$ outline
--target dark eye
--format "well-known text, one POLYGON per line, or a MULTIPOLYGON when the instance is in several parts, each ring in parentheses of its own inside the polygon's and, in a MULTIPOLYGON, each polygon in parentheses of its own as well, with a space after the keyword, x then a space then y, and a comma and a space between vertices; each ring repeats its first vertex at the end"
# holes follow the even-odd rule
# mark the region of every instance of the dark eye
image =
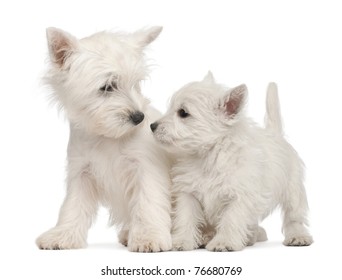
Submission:
POLYGON ((188 114, 184 109, 179 109, 178 112, 179 117, 183 118, 187 118, 189 116, 189 112, 188 114))
POLYGON ((115 81, 110 82, 112 83, 106 84, 102 87, 101 86, 100 91, 105 92, 113 92, 113 91, 118 89, 117 84, 115 81))

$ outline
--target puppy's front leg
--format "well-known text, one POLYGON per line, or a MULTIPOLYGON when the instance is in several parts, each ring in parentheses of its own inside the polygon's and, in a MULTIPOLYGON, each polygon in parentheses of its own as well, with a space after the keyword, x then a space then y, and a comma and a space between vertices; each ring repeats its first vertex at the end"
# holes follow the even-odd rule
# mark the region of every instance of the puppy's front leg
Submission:
POLYGON ((135 170, 136 176, 130 176, 130 181, 124 182, 129 189, 131 185, 132 189, 129 205, 130 211, 130 218, 128 238, 128 250, 136 252, 157 252, 170 250, 172 245, 171 238, 171 218, 170 213, 171 209, 170 194, 170 182, 168 173, 158 169, 147 166, 145 170, 135 170))
POLYGON ((193 250, 197 248, 202 245, 202 233, 200 227, 204 225, 205 221, 200 203, 192 194, 181 192, 177 194, 175 202, 175 211, 174 215, 172 237, 173 245, 173 249, 182 251, 193 250))
POLYGON ((207 244, 206 249, 212 251, 216 251, 220 252, 227 251, 238 251, 243 249, 247 244, 249 240, 250 232, 248 228, 248 224, 253 220, 252 218, 251 211, 240 201, 234 201, 227 205, 222 212, 220 219, 216 228, 216 234, 212 240, 207 244))
POLYGON ((38 237, 36 243, 40 249, 74 249, 86 247, 86 242, 88 230, 92 223, 94 217, 95 217, 98 207, 98 198, 96 190, 94 186, 94 182, 90 174, 86 172, 80 172, 80 173, 72 177, 69 174, 68 179, 67 194, 59 214, 59 218, 56 226, 38 237))

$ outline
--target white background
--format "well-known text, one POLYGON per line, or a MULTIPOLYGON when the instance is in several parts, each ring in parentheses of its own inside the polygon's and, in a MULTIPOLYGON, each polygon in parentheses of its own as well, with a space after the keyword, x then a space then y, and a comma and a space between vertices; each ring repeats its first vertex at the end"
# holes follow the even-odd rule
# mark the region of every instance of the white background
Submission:
POLYGON ((104 266, 134 268, 159 266, 163 268, 184 268, 193 272, 178 279, 228 279, 224 277, 193 276, 195 266, 242 266, 243 272, 237 279, 309 279, 315 278, 336 279, 341 276, 340 266, 341 238, 341 161, 342 41, 342 11, 339 1, 175 1, 100 1, 12 1, 0 2, 0 69, 1 73, 0 114, 0 150, 1 178, 0 195, 1 279, 103 279, 99 272, 104 266), (64 196, 64 175, 68 126, 62 115, 58 116, 56 108, 47 104, 48 91, 40 83, 45 70, 47 55, 45 28, 51 26, 62 28, 80 38, 105 29, 130 31, 150 25, 162 25, 165 29, 147 53, 155 65, 148 81, 142 89, 158 109, 165 111, 168 99, 174 91, 185 83, 201 79, 210 68, 218 81, 232 87, 245 82, 249 88, 249 115, 261 124, 263 119, 265 92, 268 81, 278 82, 283 116, 288 137, 305 161, 307 168, 306 186, 311 212, 311 230, 316 243, 307 248, 290 248, 282 245, 280 214, 276 212, 262 223, 268 232, 269 241, 232 253, 211 253, 204 250, 150 254, 131 253, 117 243, 115 229, 106 227, 107 212, 101 208, 97 222, 90 231, 88 249, 67 251, 41 251, 36 248, 35 237, 54 225, 64 196))

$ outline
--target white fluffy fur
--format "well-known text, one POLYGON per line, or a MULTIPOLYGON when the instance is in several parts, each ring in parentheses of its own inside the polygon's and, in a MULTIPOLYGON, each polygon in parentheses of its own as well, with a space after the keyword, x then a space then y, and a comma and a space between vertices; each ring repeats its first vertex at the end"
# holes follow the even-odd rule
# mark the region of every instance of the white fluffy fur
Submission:
POLYGON ((143 53, 144 48, 158 36, 161 31, 159 26, 129 34, 102 32, 80 40, 61 30, 54 28, 47 29, 48 44, 52 64, 46 78, 53 91, 53 96, 64 110, 70 122, 70 136, 68 148, 67 187, 67 194, 60 211, 59 218, 56 226, 38 237, 37 244, 41 249, 60 249, 81 248, 86 246, 87 232, 92 223, 100 204, 109 208, 111 215, 111 222, 120 227, 119 241, 132 251, 145 252, 165 251, 171 249, 171 227, 169 189, 171 183, 169 176, 169 160, 165 153, 155 143, 148 124, 161 115, 150 106, 148 100, 141 95, 140 82, 146 77, 147 69, 143 53), (132 122, 132 115, 137 112, 144 113, 144 120, 132 122))
POLYGON ((247 89, 244 84, 230 90, 216 83, 210 72, 203 81, 187 84, 173 96, 170 107, 165 116, 151 126, 156 139, 167 149, 178 154, 178 160, 172 169, 173 192, 175 207, 173 226, 173 248, 177 250, 190 250, 203 246, 212 251, 231 251, 240 250, 254 242, 267 240, 266 232, 257 224, 280 204, 283 215, 283 232, 285 236, 284 244, 293 246, 310 245, 313 241, 306 228, 308 206, 303 181, 303 164, 293 147, 283 138, 276 84, 270 84, 268 91, 267 104, 266 128, 262 129, 245 116, 243 110, 247 95, 247 89))

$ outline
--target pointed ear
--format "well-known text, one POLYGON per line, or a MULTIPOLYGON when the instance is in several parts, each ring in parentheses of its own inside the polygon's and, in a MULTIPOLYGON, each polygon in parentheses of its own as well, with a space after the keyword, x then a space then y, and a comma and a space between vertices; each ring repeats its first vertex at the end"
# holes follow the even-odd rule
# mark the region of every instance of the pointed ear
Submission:
POLYGON ((242 84, 230 90, 224 101, 224 107, 225 111, 228 116, 234 116, 240 112, 243 107, 246 100, 248 91, 246 85, 242 84))
POLYGON ((134 33, 133 34, 134 38, 139 46, 143 48, 144 47, 145 47, 155 40, 158 37, 161 32, 163 28, 164 27, 159 26, 155 26, 150 28, 137 31, 134 33))
POLYGON ((48 45, 51 61, 53 61, 58 67, 62 67, 69 56, 77 49, 78 43, 77 39, 68 33, 62 30, 52 27, 46 29, 48 45))
POLYGON ((213 75, 211 71, 208 71, 207 75, 204 77, 202 81, 206 83, 212 84, 210 83, 215 83, 215 80, 213 75))

